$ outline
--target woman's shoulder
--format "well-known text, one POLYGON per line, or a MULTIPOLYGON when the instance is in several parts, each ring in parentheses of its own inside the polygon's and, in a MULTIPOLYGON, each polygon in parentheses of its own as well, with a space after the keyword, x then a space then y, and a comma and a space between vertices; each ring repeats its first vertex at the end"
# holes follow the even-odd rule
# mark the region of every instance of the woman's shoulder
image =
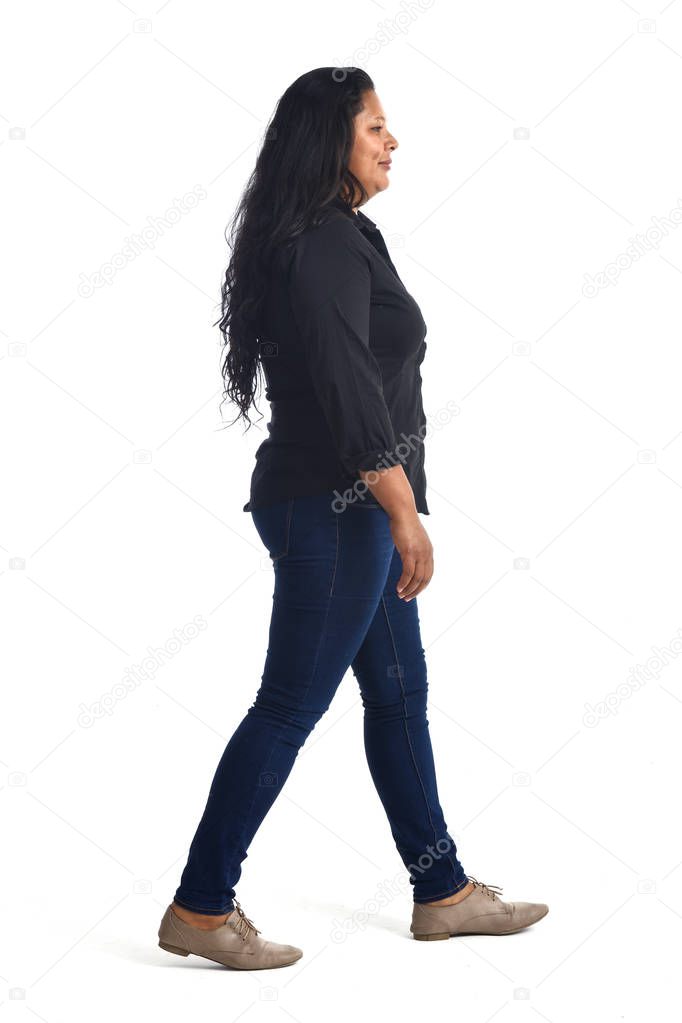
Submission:
POLYGON ((360 241, 360 233, 348 214, 344 213, 338 209, 331 207, 324 207, 317 211, 312 222, 293 239, 297 244, 307 244, 312 241, 327 240, 331 236, 337 236, 352 241, 360 241))
POLYGON ((333 208, 322 208, 316 215, 314 221, 286 242, 281 249, 281 257, 285 265, 291 266, 292 262, 298 265, 314 263, 319 260, 328 264, 359 256, 367 257, 366 242, 358 228, 350 219, 348 214, 333 208))

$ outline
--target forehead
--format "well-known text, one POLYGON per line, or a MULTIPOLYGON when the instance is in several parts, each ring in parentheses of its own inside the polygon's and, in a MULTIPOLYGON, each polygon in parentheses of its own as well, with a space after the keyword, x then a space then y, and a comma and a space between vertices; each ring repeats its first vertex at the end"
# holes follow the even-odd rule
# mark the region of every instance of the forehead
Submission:
POLYGON ((360 116, 367 120, 386 120, 385 112, 375 92, 367 92, 364 97, 364 106, 360 116))

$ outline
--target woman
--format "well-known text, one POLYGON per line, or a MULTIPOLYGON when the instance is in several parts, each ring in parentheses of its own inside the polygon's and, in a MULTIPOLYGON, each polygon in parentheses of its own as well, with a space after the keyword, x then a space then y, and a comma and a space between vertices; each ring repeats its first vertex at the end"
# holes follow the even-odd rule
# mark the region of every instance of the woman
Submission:
POLYGON ((504 903, 492 888, 465 874, 440 807, 426 712, 427 684, 416 599, 433 575, 433 549, 418 513, 428 514, 424 469, 424 418, 419 367, 424 357, 426 327, 418 306, 403 286, 378 228, 358 207, 388 187, 391 156, 397 146, 369 76, 360 69, 321 68, 299 77, 281 97, 237 214, 232 257, 222 290, 225 392, 248 423, 260 368, 264 374, 272 413, 268 437, 259 447, 246 506, 274 566, 274 595, 265 668, 256 698, 221 757, 174 901, 165 912, 159 932, 160 947, 183 955, 194 954, 245 970, 290 965, 303 955, 297 947, 263 940, 236 900, 234 890, 251 840, 289 775, 301 746, 326 710, 349 666, 359 683, 364 709, 364 739, 369 769, 413 889, 412 935, 420 939, 438 939, 461 933, 512 933, 542 918, 546 904, 504 903))

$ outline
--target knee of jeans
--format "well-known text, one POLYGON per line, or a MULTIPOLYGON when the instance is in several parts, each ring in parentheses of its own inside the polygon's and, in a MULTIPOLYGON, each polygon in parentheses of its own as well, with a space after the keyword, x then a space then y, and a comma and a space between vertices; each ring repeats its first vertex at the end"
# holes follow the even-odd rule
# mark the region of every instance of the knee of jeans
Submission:
POLYGON ((249 713, 265 718, 271 722, 289 728, 292 735, 301 744, 319 721, 328 708, 306 704, 302 704, 293 700, 288 701, 277 698, 263 691, 259 691, 249 713))
POLYGON ((381 699, 366 693, 362 694, 362 701, 365 718, 385 721, 401 719, 414 719, 425 720, 427 708, 427 692, 426 687, 420 687, 409 690, 397 697, 393 694, 390 698, 381 699))

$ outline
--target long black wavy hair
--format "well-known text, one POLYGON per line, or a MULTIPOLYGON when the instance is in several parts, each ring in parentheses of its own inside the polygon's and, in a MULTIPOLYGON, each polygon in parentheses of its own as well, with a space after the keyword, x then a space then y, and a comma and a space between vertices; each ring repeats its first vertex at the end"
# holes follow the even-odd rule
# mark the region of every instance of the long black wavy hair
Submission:
POLYGON ((232 253, 221 288, 221 319, 216 321, 223 336, 221 370, 224 386, 221 405, 228 399, 238 406, 237 416, 252 426, 248 411, 253 406, 257 412, 256 397, 263 374, 257 350, 261 328, 261 314, 268 285, 268 276, 275 250, 318 221, 320 210, 334 198, 367 202, 367 192, 348 166, 354 139, 354 117, 363 107, 363 93, 374 88, 373 80, 363 69, 324 67, 307 72, 292 83, 282 95, 269 122, 253 170, 225 236, 232 253))

